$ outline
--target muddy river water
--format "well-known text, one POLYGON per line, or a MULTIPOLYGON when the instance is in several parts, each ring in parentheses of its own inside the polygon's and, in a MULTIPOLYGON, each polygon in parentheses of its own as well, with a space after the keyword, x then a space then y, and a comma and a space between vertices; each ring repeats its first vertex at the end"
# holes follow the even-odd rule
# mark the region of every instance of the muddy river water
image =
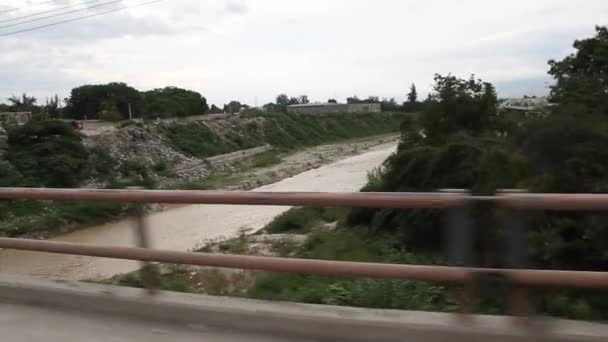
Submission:
MULTIPOLYGON (((188 205, 150 214, 147 218, 149 228, 152 248, 184 251, 193 249, 206 241, 234 236, 241 228, 259 229, 288 208, 283 206, 205 205, 188 205)), ((112 259, 7 250, 2 250, 0 254, 0 272, 34 275, 47 278, 71 280, 88 280, 108 278, 116 274, 132 271, 140 267, 138 262, 112 259)), ((251 191, 301 191, 346 192, 358 191, 366 182, 367 172, 380 165, 395 149, 395 144, 391 143, 378 146, 367 152, 315 169, 304 172, 278 182, 257 188, 251 191)), ((84 243, 98 245, 134 246, 133 220, 127 219, 119 221, 87 228, 53 238, 50 240, 84 243)))

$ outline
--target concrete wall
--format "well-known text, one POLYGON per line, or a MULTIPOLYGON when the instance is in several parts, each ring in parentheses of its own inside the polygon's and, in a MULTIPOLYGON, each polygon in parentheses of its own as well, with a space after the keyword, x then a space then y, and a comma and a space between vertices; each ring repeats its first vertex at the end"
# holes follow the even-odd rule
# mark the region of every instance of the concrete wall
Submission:
POLYGON ((341 113, 373 113, 382 111, 380 103, 358 103, 356 104, 318 104, 298 105, 288 106, 286 110, 290 113, 309 114, 341 113))
POLYGON ((135 318, 148 321, 152 330, 158 321, 177 323, 184 328, 195 326, 210 330, 240 331, 244 333, 261 333, 269 336, 284 336, 319 341, 420 342, 460 342, 483 341, 501 342, 522 341, 558 342, 591 341, 605 341, 608 334, 608 325, 577 321, 529 318, 522 322, 510 317, 475 315, 467 317, 444 313, 356 308, 266 301, 161 291, 154 296, 150 296, 145 290, 87 283, 52 282, 47 280, 25 277, 10 276, 5 274, 0 279, 0 302, 51 308, 118 317, 129 319, 135 318))
POLYGON ((231 153, 214 156, 206 159, 213 167, 217 167, 226 164, 231 164, 253 156, 257 154, 271 150, 272 148, 269 144, 249 149, 236 151, 231 153))
POLYGON ((287 109, 288 113, 310 114, 314 114, 333 113, 347 112, 347 104, 319 104, 321 105, 292 106, 288 106, 287 109))
POLYGON ((347 112, 351 113, 367 113, 380 112, 381 110, 381 104, 379 103, 359 103, 355 104, 348 104, 347 112))
POLYGON ((31 112, 0 112, 0 126, 11 125, 21 125, 27 122, 31 119, 31 112))

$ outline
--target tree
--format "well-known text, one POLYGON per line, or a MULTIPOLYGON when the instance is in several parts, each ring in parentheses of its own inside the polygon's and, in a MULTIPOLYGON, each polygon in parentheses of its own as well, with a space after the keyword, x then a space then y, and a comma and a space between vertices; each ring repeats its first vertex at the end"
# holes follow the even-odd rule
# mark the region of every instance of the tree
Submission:
POLYGON ((81 136, 69 124, 56 120, 46 120, 44 121, 31 121, 21 126, 15 127, 8 132, 8 146, 6 158, 19 172, 23 177, 26 186, 70 187, 76 187, 85 179, 89 172, 88 163, 88 153, 82 142, 81 136))
POLYGON ((240 111, 243 106, 239 101, 232 100, 234 101, 230 101, 229 103, 224 105, 223 111, 230 114, 237 113, 241 112, 240 111))
POLYGON ((166 87, 147 91, 142 93, 144 106, 143 115, 147 117, 180 117, 205 114, 209 109, 206 99, 199 93, 194 91, 175 87, 166 87))
POLYGON ((60 118, 61 116, 60 100, 58 95, 57 94, 55 95, 49 99, 47 97, 45 106, 43 108, 44 112, 49 118, 56 119, 60 118))
POLYGON ((597 26, 595 37, 575 41, 573 45, 576 52, 559 61, 549 60, 549 74, 555 78, 556 83, 551 88, 551 101, 560 104, 561 112, 570 115, 595 114, 608 115, 608 70, 608 27, 597 26))
POLYGON ((361 100, 355 95, 351 96, 353 97, 347 97, 346 102, 347 100, 347 104, 352 104, 361 103, 361 100))
POLYGON ((100 120, 115 122, 115 121, 119 121, 123 118, 117 108, 116 104, 109 100, 107 100, 102 103, 101 111, 99 115, 100 120))
POLYGON ((477 79, 472 76, 467 80, 458 78, 452 75, 444 76, 436 74, 434 78, 435 82, 434 91, 431 95, 421 119, 421 124, 427 136, 438 143, 443 143, 448 135, 461 131, 474 135, 478 135, 485 130, 489 128, 489 124, 494 121, 496 114, 496 108, 497 100, 493 85, 477 79))
POLYGON ((219 114, 223 113, 222 109, 218 107, 214 104, 213 104, 210 109, 209 112, 211 114, 219 114))
POLYGON ((37 99, 33 96, 28 96, 25 92, 19 97, 14 95, 6 99, 10 102, 12 111, 31 111, 31 112, 35 111, 37 99))
POLYGON ((401 109, 400 108, 400 107, 396 102, 395 98, 389 98, 391 99, 383 98, 381 102, 381 110, 384 111, 395 112, 401 109))
POLYGON ((412 105, 416 104, 417 102, 417 92, 416 87, 414 83, 413 82, 410 88, 410 92, 407 95, 407 102, 412 105))
POLYGON ((337 103, 336 99, 331 98, 326 101, 329 103, 337 103))
POLYGON ((299 104, 308 104, 310 102, 307 95, 300 95, 298 101, 299 104))
POLYGON ((281 112, 285 112, 287 111, 287 107, 290 103, 290 101, 289 97, 285 94, 279 94, 276 99, 277 111, 281 112))
POLYGON ((105 101, 110 101, 115 104, 117 109, 120 114, 122 119, 129 119, 129 107, 134 117, 141 117, 144 110, 142 94, 138 90, 123 83, 112 82, 107 84, 97 85, 86 85, 74 88, 71 92, 70 97, 66 99, 66 107, 63 109, 67 117, 75 119, 83 119, 86 117, 89 119, 97 119, 101 113, 102 107, 105 101))

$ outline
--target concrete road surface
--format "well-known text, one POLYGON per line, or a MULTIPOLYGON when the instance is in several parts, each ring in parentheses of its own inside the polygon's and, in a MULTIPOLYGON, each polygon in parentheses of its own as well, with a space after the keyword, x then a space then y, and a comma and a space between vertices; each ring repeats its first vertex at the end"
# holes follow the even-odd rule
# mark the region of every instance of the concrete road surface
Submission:
POLYGON ((119 316, 102 315, 55 309, 0 303, 0 340, 8 342, 65 342, 69 341, 88 342, 132 342, 136 341, 157 342, 202 342, 239 342, 243 341, 260 342, 268 341, 273 342, 295 341, 299 342, 312 341, 299 339, 275 337, 266 335, 262 336, 256 334, 225 330, 192 324, 187 325, 145 322, 137 319, 129 319, 119 316))

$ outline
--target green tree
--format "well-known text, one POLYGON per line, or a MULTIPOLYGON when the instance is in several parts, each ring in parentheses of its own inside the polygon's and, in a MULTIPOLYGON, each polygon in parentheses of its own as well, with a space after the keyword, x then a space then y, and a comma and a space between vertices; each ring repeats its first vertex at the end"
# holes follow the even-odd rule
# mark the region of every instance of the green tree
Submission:
POLYGON ((222 109, 218 107, 214 104, 213 104, 210 109, 209 112, 211 114, 219 114, 223 113, 222 109))
POLYGON ((434 91, 430 96, 421 122, 424 132, 431 140, 441 144, 448 135, 461 131, 474 135, 478 135, 489 128, 489 124, 495 120, 497 99, 494 87, 490 84, 477 79, 472 76, 467 80, 458 78, 452 75, 444 76, 438 74, 434 77, 435 82, 434 91))
POLYGON ((276 110, 280 112, 286 112, 287 110, 287 106, 291 104, 290 101, 290 99, 286 94, 282 93, 284 94, 279 94, 276 98, 276 110))
POLYGON ((608 115, 608 64, 608 28, 597 26, 595 37, 575 41, 573 45, 576 52, 559 61, 549 60, 549 74, 555 78, 556 83, 551 89, 551 100, 560 105, 560 113, 566 113, 572 115, 593 114, 608 115))
POLYGON ((45 121, 31 121, 21 126, 15 127, 8 132, 8 146, 6 158, 19 172, 23 177, 26 185, 35 186, 64 187, 75 187, 88 176, 88 153, 82 143, 81 137, 69 124, 55 120, 47 120, 45 121))
POLYGON ((111 122, 119 121, 123 118, 122 117, 115 103, 114 103, 110 100, 106 100, 102 103, 101 110, 99 115, 99 119, 106 121, 113 121, 111 122))
POLYGON ((149 117, 166 117, 198 115, 206 113, 209 109, 206 99, 200 93, 190 90, 174 87, 166 87, 147 91, 142 93, 144 104, 144 116, 149 117))
POLYGON ((64 111, 67 117, 75 119, 98 119, 101 113, 104 102, 109 101, 115 104, 117 109, 120 114, 122 119, 129 119, 129 106, 134 117, 141 117, 143 113, 143 101, 142 96, 138 90, 123 83, 112 82, 112 83, 97 85, 85 85, 72 89, 70 97, 65 100, 66 104, 64 111))
POLYGON ((34 112, 38 109, 36 105, 37 99, 33 96, 28 96, 25 92, 20 97, 13 95, 7 99, 11 105, 11 110, 16 111, 27 111, 34 112))
POLYGON ((417 102, 417 92, 416 87, 414 83, 413 82, 410 88, 410 92, 407 95, 407 99, 408 103, 412 104, 416 104, 417 102))
POLYGON ((241 109, 244 105, 239 102, 239 101, 234 100, 232 101, 231 101, 227 104, 225 104, 223 110, 227 113, 234 114, 232 113, 237 113, 241 111, 241 109))
POLYGON ((58 95, 55 95, 49 99, 47 98, 45 106, 43 108, 44 113, 50 118, 55 119, 57 119, 61 117, 61 113, 60 100, 58 95))

